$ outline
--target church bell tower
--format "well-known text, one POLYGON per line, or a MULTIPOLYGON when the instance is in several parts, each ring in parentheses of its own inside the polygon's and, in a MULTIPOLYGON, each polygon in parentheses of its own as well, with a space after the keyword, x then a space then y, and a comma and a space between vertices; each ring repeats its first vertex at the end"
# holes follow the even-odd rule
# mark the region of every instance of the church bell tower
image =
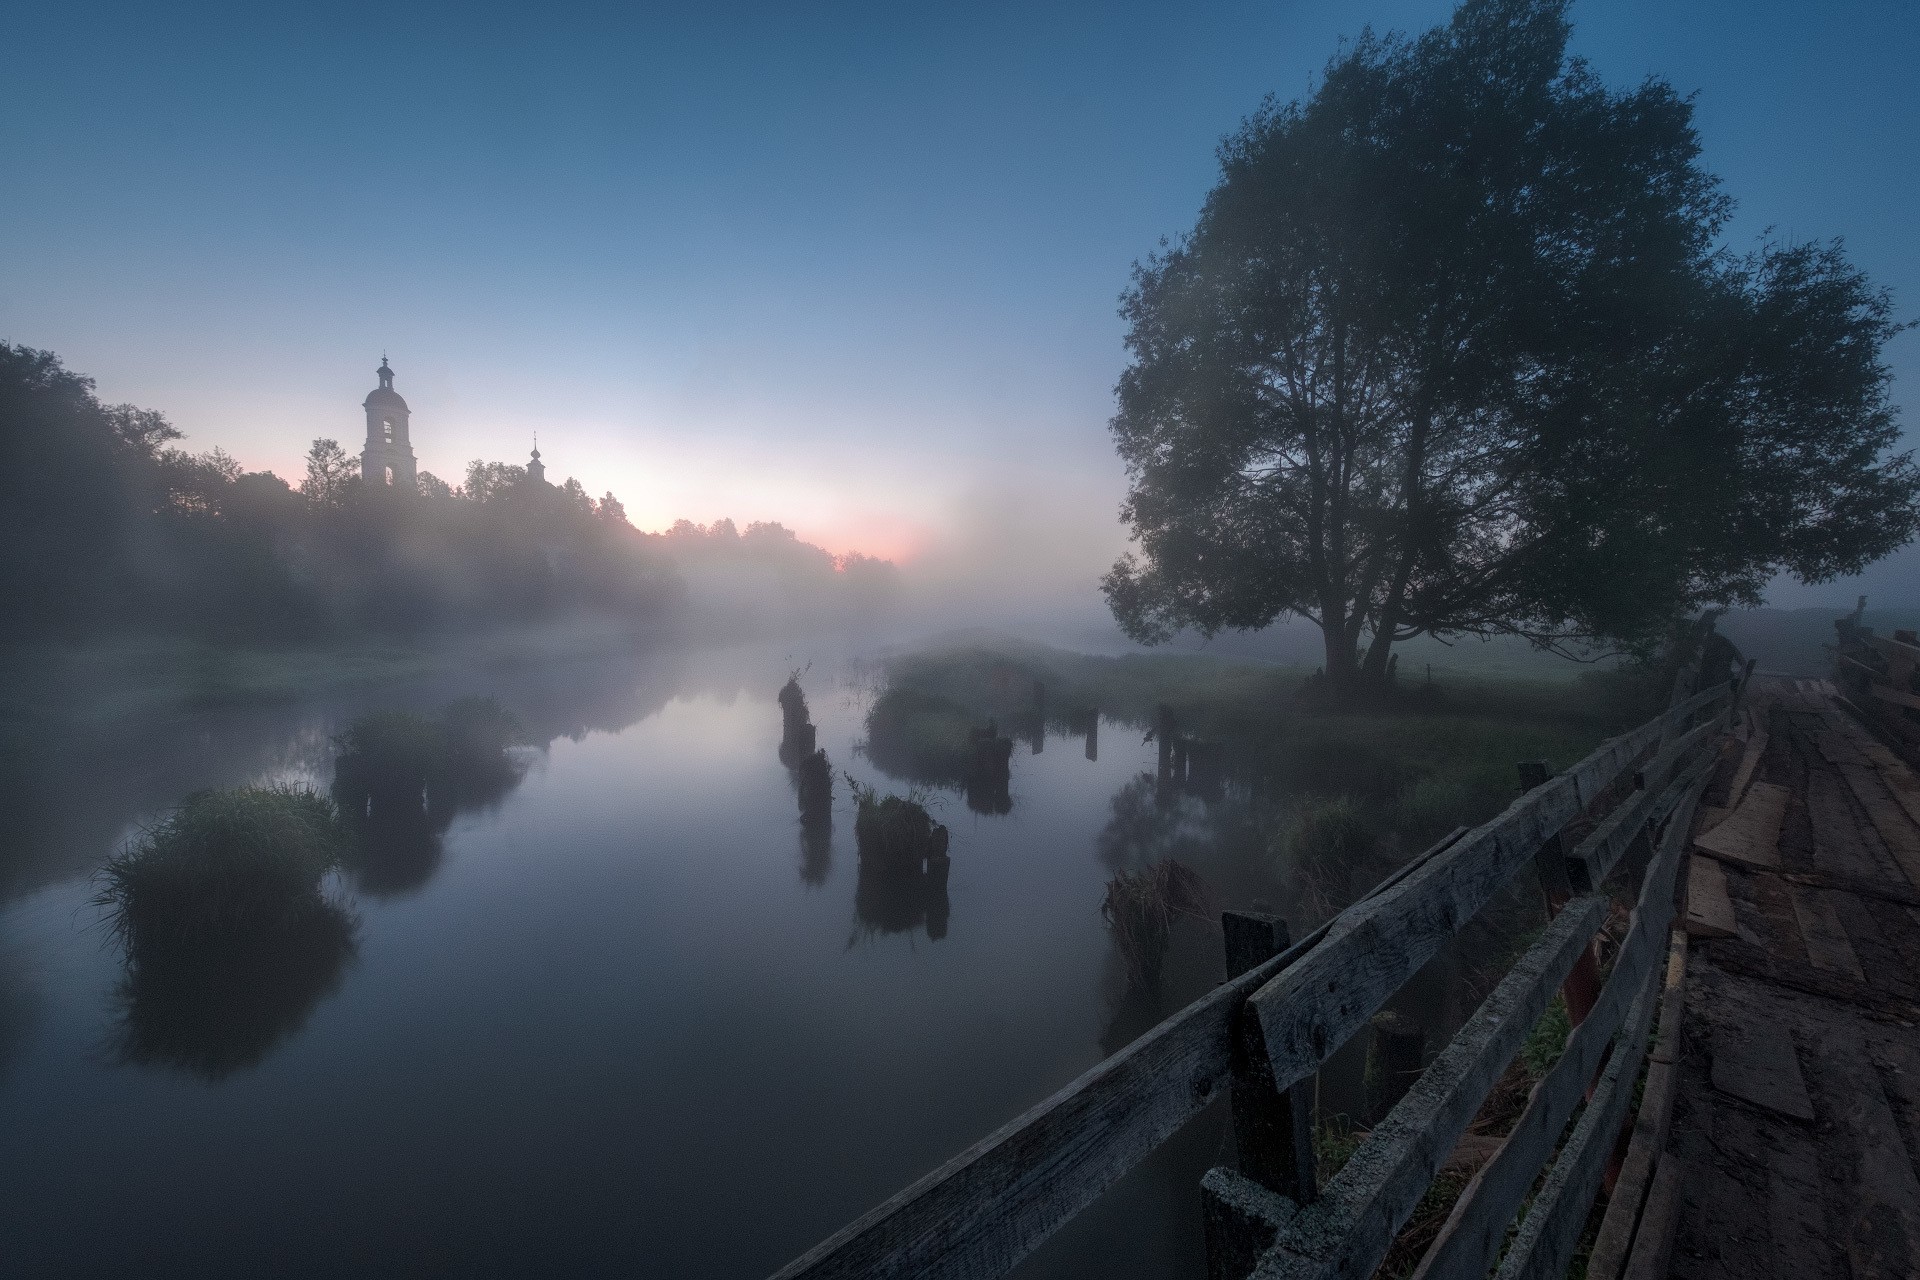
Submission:
POLYGON ((363 402, 367 417, 367 435, 361 458, 363 482, 412 491, 416 486, 416 464, 409 440, 409 409, 405 401, 393 388, 393 374, 384 355, 377 373, 378 385, 363 402))

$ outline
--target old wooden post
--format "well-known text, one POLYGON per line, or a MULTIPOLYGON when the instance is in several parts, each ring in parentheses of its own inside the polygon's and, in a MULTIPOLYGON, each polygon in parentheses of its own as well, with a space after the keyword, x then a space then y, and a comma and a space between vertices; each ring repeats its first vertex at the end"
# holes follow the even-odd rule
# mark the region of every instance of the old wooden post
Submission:
MULTIPOLYGON (((1562 833, 1556 832, 1541 845, 1533 860, 1542 889, 1548 918, 1556 917, 1573 893, 1562 833)), ((1593 947, 1589 943, 1561 988, 1571 1025, 1579 1026, 1598 999, 1601 985, 1593 947)), ((1527 761, 1518 764, 1521 791, 1528 791, 1545 784, 1554 775, 1545 761, 1527 761)))
POLYGON ((1173 772, 1173 747, 1176 730, 1173 708, 1166 704, 1160 704, 1157 709, 1155 734, 1158 751, 1157 774, 1158 780, 1163 783, 1171 781, 1173 772))
POLYGON ((1100 711, 1096 708, 1088 712, 1088 727, 1085 753, 1087 761, 1098 762, 1098 740, 1100 720, 1100 711))
MULTIPOLYGON (((1240 1170, 1245 1176, 1301 1205, 1313 1202, 1317 1194, 1312 1136, 1311 1079, 1282 1092, 1276 1089, 1259 1024, 1250 1007, 1243 1005, 1234 1023, 1230 1096, 1240 1170)), ((1235 977, 1266 962, 1290 946, 1288 926, 1281 917, 1263 912, 1227 912, 1222 915, 1228 978, 1235 977)))

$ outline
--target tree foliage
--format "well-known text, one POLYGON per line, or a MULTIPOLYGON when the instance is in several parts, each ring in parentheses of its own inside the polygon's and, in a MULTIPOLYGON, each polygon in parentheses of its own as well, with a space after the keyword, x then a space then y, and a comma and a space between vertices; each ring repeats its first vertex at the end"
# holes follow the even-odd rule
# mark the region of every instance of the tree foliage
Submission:
POLYGON ((333 439, 314 440, 298 492, 272 473, 246 471, 221 449, 193 454, 174 446, 181 434, 154 411, 98 403, 89 380, 65 369, 51 353, 0 345, 0 644, 127 631, 161 631, 220 641, 322 641, 360 635, 427 637, 490 626, 588 619, 648 631, 679 622, 689 583, 721 583, 751 604, 802 602, 806 609, 729 611, 736 628, 771 625, 770 619, 839 620, 874 605, 892 586, 892 565, 861 558, 851 567, 776 524, 754 524, 741 536, 729 520, 688 536, 648 534, 634 528, 611 492, 596 503, 576 479, 555 485, 532 479, 524 467, 476 460, 459 491, 423 472, 414 491, 361 483, 356 461, 333 439))
POLYGON ((1366 34, 1335 58, 1305 102, 1268 103, 1220 147, 1221 175, 1190 235, 1140 266, 1123 304, 1132 361, 1120 380, 1112 432, 1132 482, 1123 512, 1140 546, 1105 578, 1110 606, 1131 636, 1157 641, 1181 629, 1257 628, 1296 612, 1324 629, 1328 672, 1338 685, 1385 670, 1392 643, 1419 635, 1516 634, 1545 645, 1596 637, 1633 644, 1661 633, 1673 615, 1712 602, 1751 604, 1781 570, 1813 582, 1856 570, 1911 538, 1920 482, 1898 439, 1880 347, 1897 330, 1888 299, 1832 245, 1765 244, 1741 257, 1718 245, 1731 203, 1700 163, 1691 103, 1659 79, 1616 92, 1567 51, 1566 0, 1468 0, 1446 25, 1414 39, 1366 34))

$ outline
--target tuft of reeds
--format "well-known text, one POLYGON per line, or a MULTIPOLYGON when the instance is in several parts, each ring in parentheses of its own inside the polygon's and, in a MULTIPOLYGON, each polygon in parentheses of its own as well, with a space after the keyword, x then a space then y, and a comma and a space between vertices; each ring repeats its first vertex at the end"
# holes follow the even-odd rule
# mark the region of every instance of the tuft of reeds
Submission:
POLYGON ((1131 986, 1150 991, 1158 986, 1174 920, 1179 917, 1207 920, 1212 916, 1211 895, 1199 874, 1175 859, 1165 859, 1134 872, 1120 871, 1108 881, 1100 910, 1125 963, 1131 986))
POLYGON ((855 842, 862 867, 879 872, 924 872, 932 864, 944 864, 948 860, 949 834, 946 826, 933 822, 928 812, 915 796, 880 795, 848 774, 847 780, 856 800, 855 842))
POLYGON ((802 726, 810 723, 810 712, 804 693, 799 684, 800 669, 795 669, 777 695, 783 718, 783 738, 792 738, 802 726))
POLYGON ((325 904, 320 892, 323 877, 338 864, 345 843, 333 805, 325 798, 307 790, 287 787, 243 787, 231 790, 198 792, 141 836, 99 872, 95 903, 106 910, 111 929, 134 960, 161 952, 223 946, 294 927, 325 904))

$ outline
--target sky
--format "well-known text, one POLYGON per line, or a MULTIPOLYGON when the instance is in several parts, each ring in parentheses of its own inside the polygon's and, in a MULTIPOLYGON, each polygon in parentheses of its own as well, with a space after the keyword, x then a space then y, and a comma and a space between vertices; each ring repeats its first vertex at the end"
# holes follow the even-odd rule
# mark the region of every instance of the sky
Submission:
MULTIPOLYGON (((1096 577, 1126 545, 1116 512, 1126 484, 1105 429, 1125 356, 1116 305, 1133 263, 1190 227, 1216 172, 1213 147, 1268 95, 1302 97, 1343 36, 1444 22, 1452 5, 1388 0, 1137 5, 170 5, 3 2, 7 71, 0 86, 0 339, 55 351, 111 401, 162 409, 189 439, 297 481, 309 442, 330 435, 356 453, 382 353, 410 404, 419 465, 456 483, 471 458, 524 461, 536 431, 550 475, 616 493, 643 529, 687 519, 778 520, 831 550, 875 553, 996 591, 1097 603, 1096 577)), ((1729 243, 1844 237, 1853 260, 1893 292, 1899 316, 1920 317, 1919 8, 1906 0, 1796 4, 1581 0, 1573 47, 1616 86, 1659 74, 1696 98, 1705 160, 1739 204, 1729 243)), ((1852 583, 1775 585, 1779 605, 1920 601, 1920 551, 1909 549, 1852 583)), ((1888 349, 1907 426, 1920 433, 1920 334, 1904 333, 1888 349)))

